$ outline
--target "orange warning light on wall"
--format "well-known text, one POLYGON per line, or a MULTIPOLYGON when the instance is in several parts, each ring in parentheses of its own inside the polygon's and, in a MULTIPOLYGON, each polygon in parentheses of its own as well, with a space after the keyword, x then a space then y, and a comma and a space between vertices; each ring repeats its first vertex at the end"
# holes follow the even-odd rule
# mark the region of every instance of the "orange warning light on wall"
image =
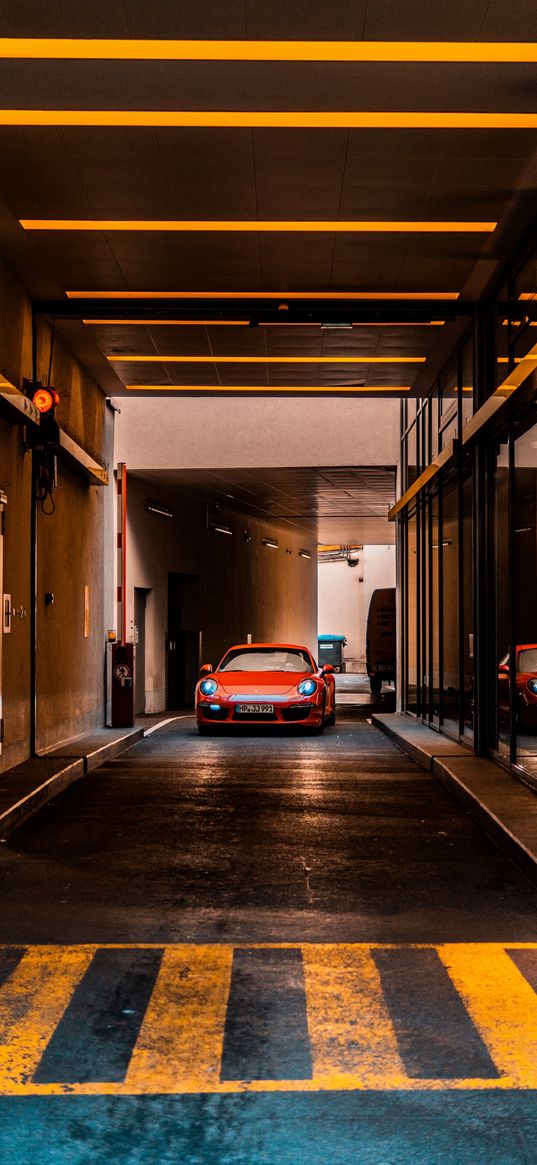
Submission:
POLYGON ((41 414, 46 413, 54 409, 59 403, 59 395, 54 389, 41 387, 34 391, 33 402, 41 414))

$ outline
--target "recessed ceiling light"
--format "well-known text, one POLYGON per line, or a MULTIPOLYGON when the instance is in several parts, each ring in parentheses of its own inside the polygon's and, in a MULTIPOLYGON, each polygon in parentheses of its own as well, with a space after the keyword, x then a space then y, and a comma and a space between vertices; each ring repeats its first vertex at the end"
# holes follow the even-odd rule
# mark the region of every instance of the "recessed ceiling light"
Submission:
POLYGON ((27 230, 45 231, 164 232, 231 232, 242 233, 246 232, 263 233, 267 232, 314 233, 492 233, 498 224, 491 221, 369 220, 170 220, 90 219, 19 219, 20 225, 27 230))
MULTIPOLYGON (((250 320, 243 320, 155 319, 137 319, 131 318, 111 319, 94 319, 88 318, 81 321, 89 327, 102 326, 129 326, 185 326, 189 327, 210 326, 239 326, 250 327, 250 320)), ((445 320, 419 320, 411 321, 403 320, 354 322, 347 325, 338 324, 334 325, 308 321, 266 321, 260 320, 256 326, 263 327, 291 327, 327 329, 331 327, 338 328, 353 329, 395 327, 415 327, 444 326, 445 320)))
POLYGON ((6 37, 0 39, 0 57, 25 59, 118 60, 167 60, 328 61, 359 62, 363 61, 394 62, 533 63, 537 61, 537 45, 533 42, 432 41, 318 40, 236 40, 91 38, 44 38, 6 37))
POLYGON ((128 391, 146 393, 164 393, 173 392, 194 395, 201 393, 216 395, 224 393, 246 393, 263 395, 272 394, 313 394, 318 393, 323 394, 362 393, 366 395, 377 393, 406 393, 411 391, 411 386, 395 386, 391 385, 381 386, 342 385, 320 385, 306 386, 302 385, 286 386, 274 385, 270 386, 262 385, 253 386, 237 385, 197 385, 169 384, 149 385, 127 384, 124 386, 128 391))
POLYGON ((329 356, 262 356, 172 355, 136 355, 118 355, 111 353, 106 358, 112 363, 179 363, 236 364, 241 363, 256 364, 408 364, 425 363, 427 358, 423 356, 340 356, 336 354, 329 356))
POLYGON ((171 518, 173 517, 173 513, 170 508, 163 504, 154 502, 146 502, 143 509, 147 512, 154 513, 164 517, 171 518))
POLYGON ((217 300, 224 299, 231 300, 252 299, 265 300, 276 299, 281 300, 283 293, 288 300, 323 300, 420 301, 424 300, 443 301, 459 300, 461 292, 417 291, 328 291, 255 291, 153 291, 135 291, 119 289, 114 291, 106 290, 68 290, 65 294, 70 299, 99 299, 130 300, 134 299, 191 300, 202 299, 217 300))
POLYGON ((406 129, 426 128, 439 129, 533 129, 537 127, 537 114, 529 112, 357 111, 299 111, 155 110, 99 110, 91 109, 73 110, 51 109, 0 109, 0 125, 13 126, 111 127, 196 128, 287 128, 406 129))

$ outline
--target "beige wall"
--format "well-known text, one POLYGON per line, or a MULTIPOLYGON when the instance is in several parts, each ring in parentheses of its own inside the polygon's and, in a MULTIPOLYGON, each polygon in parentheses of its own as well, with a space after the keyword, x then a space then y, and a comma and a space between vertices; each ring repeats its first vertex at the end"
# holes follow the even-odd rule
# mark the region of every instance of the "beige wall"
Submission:
MULTIPOLYGON (((89 485, 59 461, 58 486, 53 492, 55 514, 37 513, 37 685, 36 747, 39 752, 104 722, 104 674, 105 628, 112 623, 112 582, 110 570, 105 574, 105 545, 110 557, 112 490, 89 485), (84 638, 84 585, 90 586, 89 636, 84 638), (54 593, 54 604, 45 608, 44 592, 54 593)), ((12 631, 3 638, 2 689, 4 712, 4 745, 0 763, 2 770, 28 757, 30 749, 30 693, 31 454, 23 447, 23 428, 0 416, 0 486, 7 494, 3 591, 10 593, 17 613, 12 622, 12 631)), ((104 395, 57 338, 54 347, 51 381, 61 396, 56 415, 61 426, 88 451, 110 463, 112 456, 112 413, 106 409, 104 395)), ((0 263, 0 371, 19 389, 32 376, 31 309, 29 298, 0 263)), ((43 321, 38 328, 37 377, 46 381, 50 355, 50 328, 43 321)))
POLYGON ((365 642, 367 618, 371 596, 374 588, 395 586, 395 546, 365 546, 354 555, 359 559, 358 567, 348 568, 346 561, 320 563, 318 575, 318 634, 345 634, 348 643, 344 649, 344 660, 357 662, 361 670, 365 670, 365 642))
POLYGON ((399 451, 399 401, 384 399, 341 398, 306 400, 294 398, 271 399, 255 398, 181 398, 161 397, 121 399, 121 412, 116 425, 116 457, 133 469, 278 467, 336 465, 382 466, 396 464, 399 451))
POLYGON ((187 500, 175 491, 158 489, 158 499, 173 511, 172 519, 145 512, 144 501, 155 498, 155 487, 129 475, 128 496, 127 588, 128 592, 127 638, 131 637, 134 619, 134 587, 147 589, 146 622, 146 711, 162 711, 166 705, 165 676, 168 571, 175 571, 200 577, 199 629, 202 634, 202 661, 215 665, 231 644, 245 641, 249 633, 254 641, 287 641, 309 644, 315 651, 316 633, 316 548, 307 534, 290 533, 277 523, 250 518, 236 510, 220 511, 221 520, 232 528, 233 536, 219 535, 207 529, 207 513, 205 504, 187 500), (280 545, 277 551, 263 545, 262 538, 275 538, 280 545), (298 556, 298 549, 308 548, 312 554, 310 561, 298 556), (245 542, 243 531, 249 532, 250 540, 245 542))

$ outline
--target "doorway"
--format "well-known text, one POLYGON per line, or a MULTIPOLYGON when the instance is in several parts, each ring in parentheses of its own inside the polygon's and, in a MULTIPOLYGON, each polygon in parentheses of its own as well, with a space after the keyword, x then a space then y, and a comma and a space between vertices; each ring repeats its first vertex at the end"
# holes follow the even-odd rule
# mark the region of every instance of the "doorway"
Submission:
POLYGON ((168 572, 168 611, 166 645, 166 710, 174 710, 194 707, 194 690, 199 673, 200 661, 200 576, 173 572, 168 572))
POLYGON ((144 714, 146 710, 146 608, 148 589, 134 587, 134 640, 136 656, 135 675, 135 715, 144 714))

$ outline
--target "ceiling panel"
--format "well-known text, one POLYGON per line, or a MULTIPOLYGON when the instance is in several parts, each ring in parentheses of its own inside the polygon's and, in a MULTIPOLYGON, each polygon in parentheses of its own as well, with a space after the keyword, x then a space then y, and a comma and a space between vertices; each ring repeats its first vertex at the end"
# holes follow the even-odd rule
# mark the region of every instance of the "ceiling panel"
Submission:
POLYGON ((335 62, 160 61, 4 59, 0 76, 0 107, 5 108, 203 110, 362 110, 366 93, 368 110, 534 111, 534 64, 431 63, 335 62))
POLYGON ((453 0, 449 5, 434 3, 429 0, 381 0, 332 0, 329 5, 323 0, 297 0, 291 5, 285 0, 227 0, 225 4, 215 5, 213 0, 173 0, 152 0, 149 16, 146 0, 92 0, 91 6, 83 0, 30 0, 1 0, 0 15, 11 35, 34 36, 64 36, 212 38, 349 39, 415 39, 489 39, 512 40, 521 38, 521 29, 526 28, 526 40, 537 39, 537 16, 533 0, 512 0, 507 6, 504 0, 453 0))

